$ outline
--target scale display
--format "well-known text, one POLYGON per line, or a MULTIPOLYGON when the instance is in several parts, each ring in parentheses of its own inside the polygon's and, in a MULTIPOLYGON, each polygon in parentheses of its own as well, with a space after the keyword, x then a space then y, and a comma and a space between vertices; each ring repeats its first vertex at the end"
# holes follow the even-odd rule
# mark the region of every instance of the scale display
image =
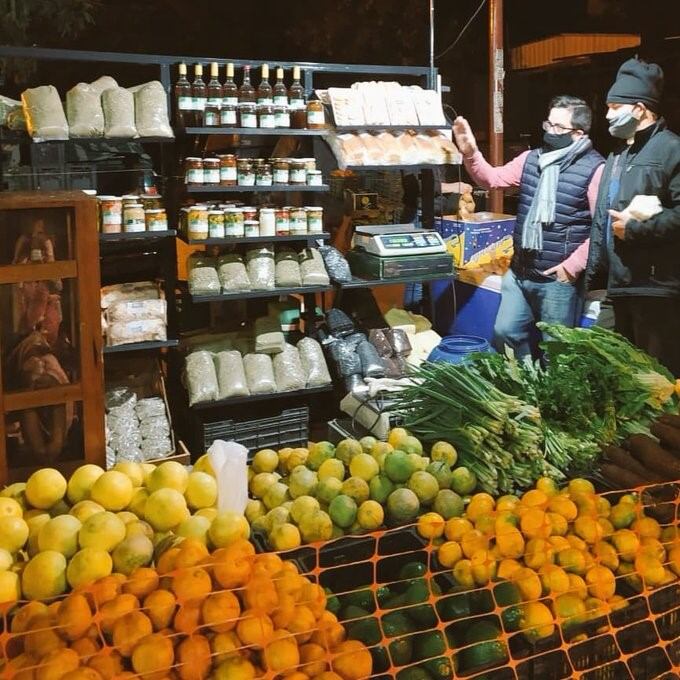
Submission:
POLYGON ((380 225, 382 226, 358 227, 354 237, 354 244, 356 248, 381 257, 413 255, 437 254, 446 252, 446 246, 438 232, 427 230, 419 230, 410 225, 380 225))

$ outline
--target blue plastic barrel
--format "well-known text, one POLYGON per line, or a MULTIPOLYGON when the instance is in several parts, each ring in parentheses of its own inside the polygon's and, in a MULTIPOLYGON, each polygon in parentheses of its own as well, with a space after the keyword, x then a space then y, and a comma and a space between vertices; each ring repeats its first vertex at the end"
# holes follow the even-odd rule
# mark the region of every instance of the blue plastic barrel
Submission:
POLYGON ((463 335, 445 337, 432 351, 428 357, 428 361, 443 361, 455 364, 463 364, 469 354, 479 352, 490 352, 491 350, 489 343, 485 338, 476 336, 463 335))

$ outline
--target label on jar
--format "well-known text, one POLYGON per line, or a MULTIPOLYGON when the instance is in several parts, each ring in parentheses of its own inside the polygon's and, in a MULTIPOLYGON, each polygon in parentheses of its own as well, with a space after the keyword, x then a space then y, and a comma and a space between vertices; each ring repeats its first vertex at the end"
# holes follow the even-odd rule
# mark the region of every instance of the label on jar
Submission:
POLYGON ((253 171, 248 173, 244 173, 238 174, 238 184, 242 186, 255 186, 255 175, 253 171))
POLYGON ((260 105, 271 105, 274 103, 272 98, 270 97, 266 97, 264 98, 258 98, 257 100, 257 104, 260 105))
POLYGON ((321 186, 323 183, 322 175, 321 172, 310 172, 307 176, 307 184, 310 186, 321 186))
POLYGON ((289 170, 279 169, 274 168, 273 173, 273 180, 274 184, 289 184, 289 170))
POLYGON ((204 113, 204 126, 208 127, 211 126, 217 126, 219 123, 219 117, 217 112, 212 110, 206 110, 204 113))
POLYGON ((278 95, 273 97, 273 104, 276 106, 288 106, 289 102, 287 96, 283 95, 278 95))
POLYGON ((198 111, 202 111, 205 109, 206 103, 206 98, 202 97, 194 97, 193 100, 193 109, 198 111))
POLYGON ((124 229, 127 232, 140 232, 145 231, 145 220, 137 217, 130 217, 125 220, 124 229))
POLYGON ((189 235, 190 239, 203 239, 207 238, 208 230, 207 215, 202 211, 197 214, 193 215, 190 212, 188 223, 189 235))
POLYGON ((168 227, 167 220, 166 218, 154 218, 148 221, 148 231, 166 231, 168 227))
POLYGON ((275 127, 282 128, 290 128, 290 114, 287 112, 277 112, 274 117, 275 121, 275 127))
POLYGON ((244 233, 244 221, 242 213, 238 212, 228 213, 225 216, 225 235, 228 237, 242 237, 244 233))
POLYGON ((237 178, 237 171, 236 167, 232 166, 220 167, 220 182, 236 182, 237 178))
POLYGON ((307 120, 308 126, 317 125, 325 125, 325 116, 323 110, 319 111, 307 111, 307 120))
POLYGON ((291 169, 289 175, 289 179, 290 183, 297 184, 306 184, 306 171, 303 167, 302 169, 291 169))
POLYGON ((238 97, 236 96, 227 96, 229 97, 224 97, 222 100, 222 105, 225 106, 232 105, 236 107, 238 104, 238 97))
POLYGON ((260 226, 258 221, 250 220, 244 222, 244 237, 258 237, 260 234, 260 226))
POLYGON ((251 112, 246 113, 242 112, 241 115, 241 127, 246 128, 257 128, 257 117, 256 113, 249 113, 251 112))
POLYGON ((261 114, 259 118, 260 128, 274 128, 276 127, 274 114, 261 114))
POLYGON ((295 98, 297 99, 290 99, 290 107, 293 109, 302 109, 306 108, 306 105, 304 99, 299 99, 295 98))
POLYGON ((276 215, 276 235, 288 235, 290 232, 290 222, 288 216, 280 215, 276 215))
POLYGON ((303 234, 307 233, 307 215, 303 212, 295 212, 291 213, 290 220, 290 232, 293 234, 303 234))
POLYGON ((236 110, 231 108, 227 109, 223 107, 220 112, 220 125, 225 126, 235 126, 237 122, 236 110))
POLYGON ((274 236, 276 232, 276 218, 274 210, 261 210, 259 215, 260 233, 261 236, 274 236))
POLYGON ((204 180, 204 173, 203 169, 189 168, 186 172, 185 179, 185 183, 190 184, 203 184, 204 180))
POLYGON ((225 227, 223 222, 211 219, 209 219, 209 238, 224 238, 225 234, 225 227))
POLYGON ((183 110, 184 111, 189 110, 193 110, 193 98, 189 96, 179 96, 178 99, 178 106, 179 110, 183 110))
POLYGON ((321 233, 323 230, 323 219, 319 213, 314 214, 312 213, 308 213, 307 218, 307 228, 310 233, 321 233))
POLYGON ((216 168, 211 168, 209 169, 204 169, 204 182, 207 184, 220 184, 220 169, 216 168))
POLYGON ((261 175, 257 175, 256 180, 256 186, 272 186, 272 174, 263 174, 261 175))

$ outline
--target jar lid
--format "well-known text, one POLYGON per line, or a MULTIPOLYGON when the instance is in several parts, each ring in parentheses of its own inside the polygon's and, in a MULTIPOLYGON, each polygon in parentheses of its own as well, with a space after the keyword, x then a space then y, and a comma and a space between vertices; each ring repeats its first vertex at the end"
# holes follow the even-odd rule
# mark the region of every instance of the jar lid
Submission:
POLYGON ((119 201, 123 200, 122 199, 121 197, 110 195, 97 195, 97 199, 101 201, 105 200, 110 201, 114 200, 119 201))
POLYGON ((214 210, 209 210, 208 213, 210 215, 218 215, 223 216, 224 212, 223 210, 216 210, 212 209, 214 210))
POLYGON ((243 211, 243 209, 239 207, 233 206, 231 206, 226 208, 226 212, 233 212, 242 213, 243 211))
POLYGON ((185 161, 201 161, 201 163, 203 159, 199 157, 185 157, 185 161))
POLYGON ((307 170, 308 174, 319 175, 321 175, 323 171, 314 169, 315 170, 307 170))
POLYGON ((152 214, 164 213, 165 211, 164 209, 160 209, 156 208, 158 209, 149 209, 145 210, 145 213, 148 214, 152 214))
POLYGON ((323 211, 323 207, 317 207, 309 206, 305 206, 304 209, 308 211, 323 211))
POLYGON ((247 220, 243 223, 246 225, 258 225, 260 221, 256 220, 247 220))
POLYGON ((143 205, 139 203, 134 203, 132 204, 128 204, 127 208, 138 208, 143 209, 143 205))
POLYGON ((274 208, 264 207, 266 208, 260 208, 260 213, 264 212, 269 213, 276 212, 276 209, 274 208))
POLYGON ((190 208, 190 210, 206 211, 206 213, 209 209, 208 206, 196 205, 190 208))

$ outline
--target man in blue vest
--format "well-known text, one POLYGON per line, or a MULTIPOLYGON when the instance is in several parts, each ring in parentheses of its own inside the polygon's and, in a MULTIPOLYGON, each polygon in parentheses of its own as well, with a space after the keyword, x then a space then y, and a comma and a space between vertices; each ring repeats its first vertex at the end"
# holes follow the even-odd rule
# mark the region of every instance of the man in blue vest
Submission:
POLYGON ((604 160, 595 150, 588 135, 592 121, 592 111, 583 99, 570 96, 558 96, 551 101, 547 120, 543 124, 544 135, 542 148, 524 152, 504 166, 492 167, 482 156, 468 122, 459 116, 454 122, 453 131, 470 177, 479 185, 491 189, 520 186, 519 205, 514 236, 514 252, 510 269, 503 277, 500 304, 494 328, 494 345, 500 352, 509 346, 519 358, 531 354, 531 337, 536 322, 543 321, 574 326, 580 318, 582 307, 582 288, 570 257, 588 239, 604 160))

